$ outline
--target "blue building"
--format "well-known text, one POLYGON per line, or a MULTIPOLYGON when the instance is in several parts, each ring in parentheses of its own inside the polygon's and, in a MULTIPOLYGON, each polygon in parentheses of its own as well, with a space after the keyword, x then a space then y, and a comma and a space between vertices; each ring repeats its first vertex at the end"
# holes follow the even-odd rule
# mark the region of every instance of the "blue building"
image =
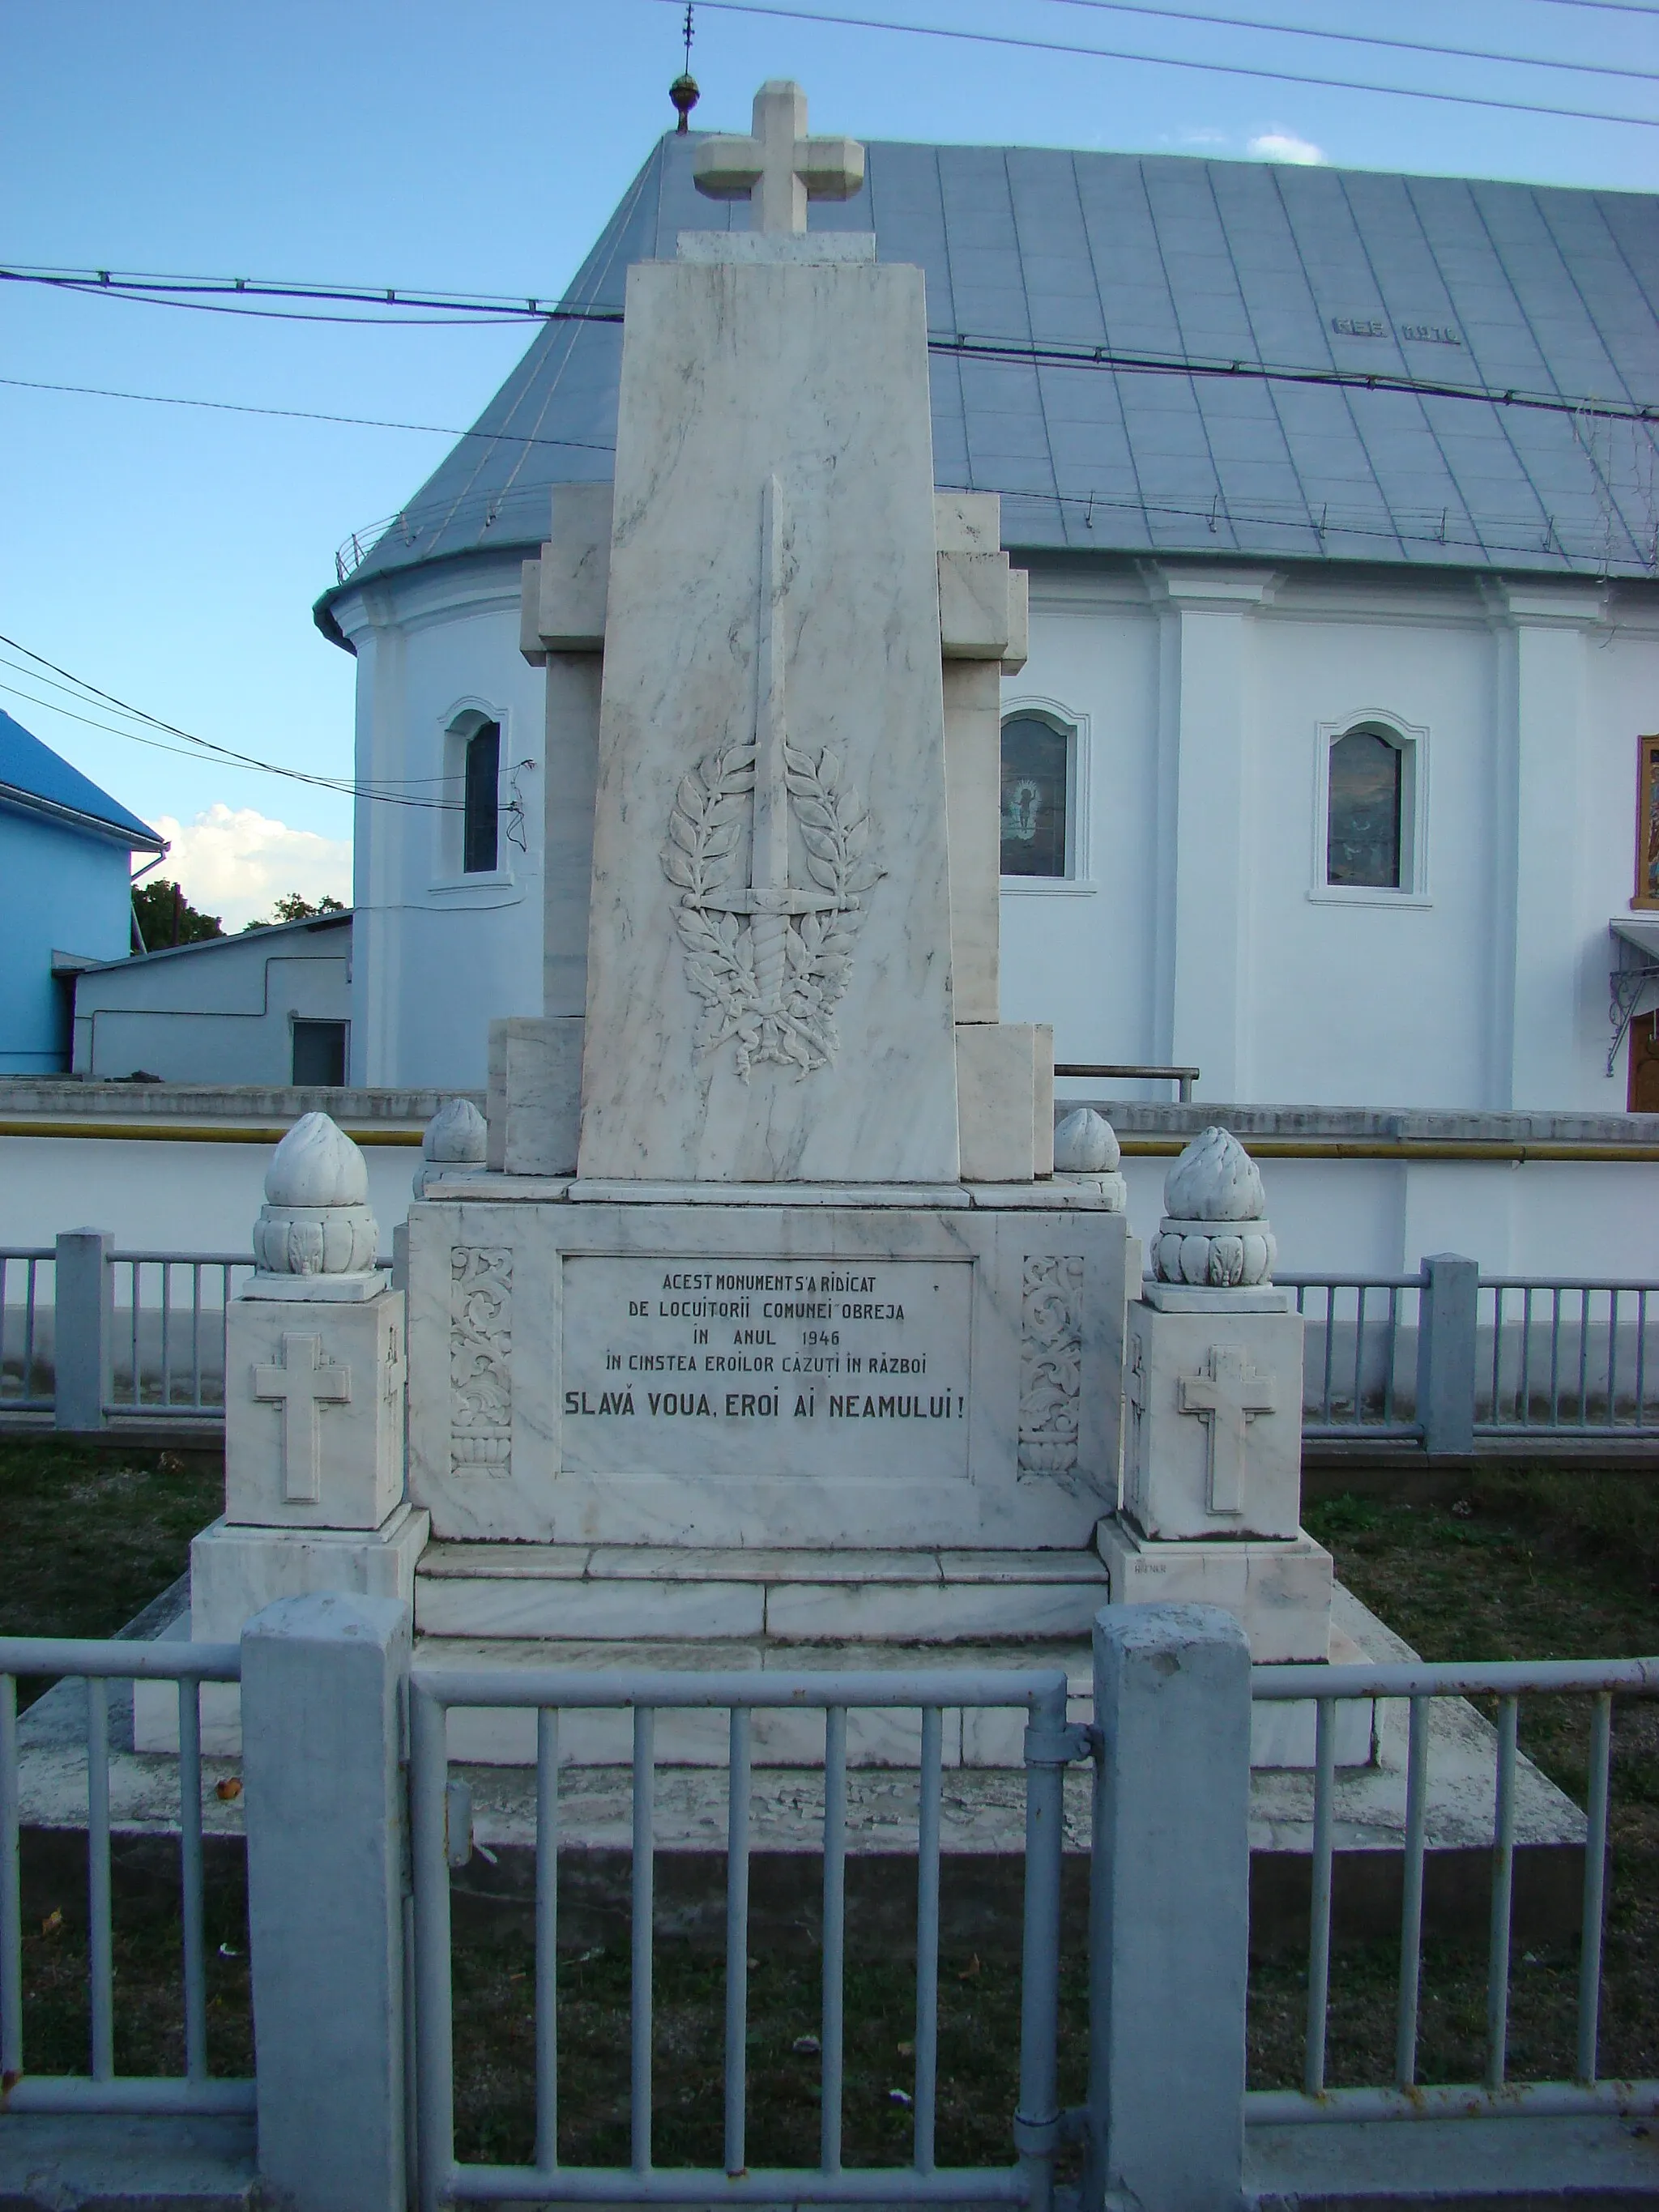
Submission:
POLYGON ((162 854, 167 845, 154 831, 3 712, 0 712, 0 912, 3 913, 5 957, 0 963, 0 1074, 50 1074, 70 1067, 72 975, 82 967, 121 958, 131 949, 131 854, 162 854))

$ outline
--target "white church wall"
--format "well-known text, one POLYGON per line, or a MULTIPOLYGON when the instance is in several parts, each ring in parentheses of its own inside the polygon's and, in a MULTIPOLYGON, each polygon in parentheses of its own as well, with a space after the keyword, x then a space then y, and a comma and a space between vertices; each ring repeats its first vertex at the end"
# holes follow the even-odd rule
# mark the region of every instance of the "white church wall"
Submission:
MULTIPOLYGON (((1034 705, 1080 727, 1078 740, 1084 811, 1073 879, 1005 878, 1001 902, 1001 1010, 1004 1021, 1053 1023, 1061 1060, 1121 1063, 1148 1060, 1155 1045, 1154 920, 1158 629, 1138 578, 1077 580, 1042 575, 1032 582, 1031 655, 1024 672, 1003 682, 1004 713, 1034 705)), ((1168 1090, 1155 1085, 1130 1088, 1154 1097, 1168 1090)))
MULTIPOLYGON (((1623 1106, 1623 1062, 1607 1078, 1607 919, 1627 905, 1632 864, 1636 739, 1659 720, 1659 617, 1638 590, 1608 602, 1600 585, 1479 586, 1470 580, 1223 570, 1171 572, 1036 578, 1030 663, 1004 686, 1005 710, 1044 700, 1086 726, 1090 810, 1086 885, 1004 889, 1004 1018, 1053 1020, 1062 1060, 1186 1060, 1200 1066, 1200 1097, 1340 1105, 1615 1111, 1623 1106), (1413 821, 1406 836, 1406 889, 1342 892, 1323 884, 1322 748, 1358 720, 1381 720, 1410 747, 1413 821)), ((1167 1096, 1158 1086, 1123 1085, 1123 1096, 1167 1096)))
POLYGON ((475 1087, 483 1085, 487 1024, 493 1017, 541 1013, 544 681, 518 652, 520 562, 515 554, 496 561, 459 562, 373 583, 335 605, 335 617, 358 653, 357 774, 364 787, 460 805, 460 763, 453 727, 470 714, 501 724, 498 867, 470 876, 461 870, 457 812, 358 800, 356 882, 359 939, 355 963, 352 1081, 362 1085, 475 1087))
POLYGON ((1242 1096, 1336 1105, 1480 1105, 1489 1102, 1487 998, 1492 927, 1491 807, 1490 633, 1469 593, 1462 607, 1346 606, 1310 604, 1289 592, 1255 619, 1250 765, 1249 1008, 1240 1072, 1242 1096), (1423 881, 1397 891, 1328 886, 1319 757, 1337 734, 1363 720, 1380 722, 1405 736, 1414 751, 1413 806, 1426 834, 1401 842, 1422 854, 1423 881))

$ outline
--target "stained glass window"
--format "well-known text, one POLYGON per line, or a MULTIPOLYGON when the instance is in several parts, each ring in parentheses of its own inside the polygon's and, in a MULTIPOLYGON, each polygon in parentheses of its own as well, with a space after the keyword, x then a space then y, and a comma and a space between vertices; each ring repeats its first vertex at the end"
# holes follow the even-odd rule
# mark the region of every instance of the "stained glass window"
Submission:
POLYGON ((1069 772, 1072 740, 1068 732, 1035 715, 1014 715, 1003 724, 1001 737, 1001 872, 1006 876, 1064 878, 1068 872, 1069 772))
POLYGON ((465 747, 463 827, 463 868, 465 872, 492 872, 498 866, 498 833, 497 825, 500 732, 498 723, 486 722, 467 739, 465 747))
POLYGON ((1639 741, 1640 781, 1638 800, 1638 868, 1635 903, 1639 906, 1659 908, 1659 736, 1646 736, 1639 741))
POLYGON ((1371 730, 1350 731, 1333 743, 1329 750, 1327 878, 1330 884, 1401 888, 1403 756, 1401 748, 1371 730))

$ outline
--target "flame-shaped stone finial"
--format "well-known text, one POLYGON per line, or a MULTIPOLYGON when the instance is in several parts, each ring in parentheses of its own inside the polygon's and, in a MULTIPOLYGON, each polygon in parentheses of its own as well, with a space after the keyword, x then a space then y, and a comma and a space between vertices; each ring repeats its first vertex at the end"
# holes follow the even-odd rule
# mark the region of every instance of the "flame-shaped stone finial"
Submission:
POLYGON ((293 1277, 334 1277, 371 1274, 376 1267, 379 1229, 368 1205, 368 1167, 359 1147, 326 1114, 312 1111, 296 1122, 278 1145, 265 1178, 266 1200, 253 1229, 253 1255, 261 1274, 293 1277))
POLYGON ((1097 1194, 1097 1201, 1106 1211, 1121 1213, 1127 1209, 1127 1186, 1119 1169, 1121 1151, 1109 1122, 1095 1109, 1085 1105, 1063 1115, 1054 1128, 1054 1170, 1058 1176, 1085 1179, 1097 1194))
POLYGON ((265 1198, 270 1205, 281 1206, 343 1206, 365 1204, 368 1197, 367 1165, 361 1150, 327 1114, 314 1110, 303 1115, 279 1142, 264 1179, 265 1198))
POLYGON ((1224 1128, 1211 1126, 1185 1148, 1165 1179, 1164 1207, 1170 1216, 1196 1221, 1228 1222, 1258 1219, 1265 1213, 1265 1197, 1259 1170, 1237 1139, 1224 1128))
POLYGON ((1210 1127, 1184 1149, 1165 1180, 1165 1214, 1152 1245, 1153 1273, 1162 1282, 1214 1288, 1255 1287, 1270 1282, 1277 1244, 1265 1212, 1265 1197, 1259 1170, 1236 1138, 1219 1127, 1210 1127))
POLYGON ((1054 1166, 1057 1172, 1093 1175, 1115 1171, 1121 1164, 1121 1147, 1109 1122, 1093 1108, 1083 1106, 1066 1114, 1055 1127, 1054 1166))
POLYGON ((422 1137, 422 1162, 413 1179, 414 1196, 423 1199, 429 1182, 453 1165, 482 1166, 486 1163, 488 1131, 485 1117, 471 1100, 463 1097, 447 1100, 428 1123, 422 1137))

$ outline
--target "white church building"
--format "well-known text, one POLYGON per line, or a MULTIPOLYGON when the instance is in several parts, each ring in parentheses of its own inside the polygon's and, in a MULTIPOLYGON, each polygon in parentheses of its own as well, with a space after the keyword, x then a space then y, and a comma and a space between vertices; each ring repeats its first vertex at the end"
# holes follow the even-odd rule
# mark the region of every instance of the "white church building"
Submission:
MULTIPOLYGON (((1053 1022, 1058 1063, 1193 1066, 1198 1101, 1611 1115, 1659 1103, 1659 507, 1651 411, 1659 400, 1659 228, 1653 199, 1626 194, 1171 157, 872 143, 857 198, 811 206, 811 228, 875 231, 879 257, 926 270, 936 485, 1000 494, 1005 546, 1030 579, 1030 659, 1003 684, 1003 1019, 1053 1022)), ((317 604, 319 626, 358 659, 356 776, 368 787, 441 777, 453 805, 443 814, 358 804, 349 1079, 356 1085, 480 1089, 490 1018, 583 1012, 594 763, 544 725, 544 677, 520 652, 520 568, 547 534, 551 486, 611 477, 626 268, 673 253, 678 231, 748 221, 693 192, 690 137, 667 135, 650 155, 565 298, 484 415, 370 550, 317 604)))

